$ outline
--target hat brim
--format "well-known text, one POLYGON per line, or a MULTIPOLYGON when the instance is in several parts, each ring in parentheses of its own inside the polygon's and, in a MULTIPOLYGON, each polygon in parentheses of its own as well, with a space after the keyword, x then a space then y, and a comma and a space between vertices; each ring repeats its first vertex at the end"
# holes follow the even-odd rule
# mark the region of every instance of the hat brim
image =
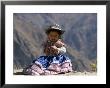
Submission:
POLYGON ((54 29, 48 29, 44 32, 46 32, 46 34, 48 34, 52 31, 56 31, 57 32, 61 35, 65 32, 64 30, 54 29))

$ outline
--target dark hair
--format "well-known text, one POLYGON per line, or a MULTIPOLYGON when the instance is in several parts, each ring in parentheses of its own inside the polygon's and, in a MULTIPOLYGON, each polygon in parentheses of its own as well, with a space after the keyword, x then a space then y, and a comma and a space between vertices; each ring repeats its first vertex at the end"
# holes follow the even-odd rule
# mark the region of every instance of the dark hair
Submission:
POLYGON ((60 35, 64 34, 62 32, 55 29, 51 29, 51 30, 46 31, 47 36, 50 32, 56 32, 60 35))

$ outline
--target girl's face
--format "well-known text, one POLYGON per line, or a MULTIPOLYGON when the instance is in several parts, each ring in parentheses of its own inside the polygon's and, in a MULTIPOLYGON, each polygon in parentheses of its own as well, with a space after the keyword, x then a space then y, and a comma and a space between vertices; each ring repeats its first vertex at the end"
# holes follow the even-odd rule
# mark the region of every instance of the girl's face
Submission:
POLYGON ((59 38, 59 33, 55 31, 51 31, 48 35, 48 39, 53 42, 56 42, 59 38))

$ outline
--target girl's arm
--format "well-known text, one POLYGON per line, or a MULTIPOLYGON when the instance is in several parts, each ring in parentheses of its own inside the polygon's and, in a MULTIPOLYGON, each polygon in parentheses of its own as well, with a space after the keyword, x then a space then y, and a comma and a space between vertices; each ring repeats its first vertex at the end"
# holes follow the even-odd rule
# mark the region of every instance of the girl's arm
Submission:
POLYGON ((49 49, 47 47, 47 41, 45 41, 45 43, 44 41, 42 45, 43 47, 43 54, 44 52, 47 56, 49 53, 49 49))
POLYGON ((49 53, 49 49, 48 48, 44 48, 44 52, 47 56, 49 53))
POLYGON ((58 49, 58 53, 61 54, 62 54, 66 53, 66 49, 63 45, 61 48, 56 48, 58 49))
POLYGON ((64 40, 59 39, 56 43, 56 46, 59 46, 57 47, 58 49, 58 53, 62 54, 66 53, 66 44, 62 41, 64 40))
POLYGON ((57 54, 62 54, 66 53, 66 48, 63 46, 59 48, 55 47, 57 46, 53 46, 51 47, 55 50, 52 50, 57 54))

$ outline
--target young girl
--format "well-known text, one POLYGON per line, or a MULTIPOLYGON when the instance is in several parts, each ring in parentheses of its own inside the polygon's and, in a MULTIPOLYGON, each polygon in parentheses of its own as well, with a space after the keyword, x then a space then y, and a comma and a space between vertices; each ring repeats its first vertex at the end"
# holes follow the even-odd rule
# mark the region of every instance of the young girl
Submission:
POLYGON ((72 71, 72 67, 71 60, 65 55, 66 51, 66 46, 63 41, 62 42, 61 35, 65 32, 57 25, 52 25, 54 26, 50 26, 46 31, 47 37, 48 37, 47 41, 43 44, 45 56, 41 56, 32 62, 32 64, 27 67, 23 69, 23 73, 29 75, 46 75, 57 74, 70 72, 72 71))

